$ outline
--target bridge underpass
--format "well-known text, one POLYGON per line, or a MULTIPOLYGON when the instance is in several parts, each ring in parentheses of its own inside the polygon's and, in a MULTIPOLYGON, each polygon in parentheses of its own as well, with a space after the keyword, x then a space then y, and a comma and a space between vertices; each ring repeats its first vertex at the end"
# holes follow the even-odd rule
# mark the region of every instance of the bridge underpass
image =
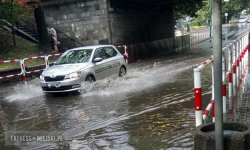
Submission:
POLYGON ((85 45, 102 44, 125 45, 167 39, 171 41, 169 45, 163 48, 167 51, 171 49, 169 47, 175 43, 174 39, 175 33, 174 27, 175 23, 173 6, 183 4, 188 4, 192 5, 195 3, 201 2, 201 0, 170 0, 166 1, 160 0, 118 0, 112 0, 108 1, 104 0, 82 1, 84 0, 66 1, 62 2, 58 1, 43 0, 43 6, 46 22, 49 24, 56 23, 56 28, 85 45))
MULTIPOLYGON (((166 150, 180 149, 191 150, 193 143, 193 132, 195 128, 194 100, 193 91, 193 68, 197 66, 212 55, 211 39, 208 39, 195 45, 188 53, 168 56, 164 55, 144 60, 130 65, 127 76, 123 78, 112 78, 95 83, 92 87, 86 86, 82 88, 89 88, 87 93, 82 93, 78 95, 59 95, 53 96, 42 93, 39 83, 39 79, 31 79, 27 82, 30 90, 27 91, 23 83, 0 84, 0 119, 2 127, 0 129, 3 133, 5 129, 39 131, 50 131, 54 130, 63 131, 70 136, 67 142, 72 150, 75 143, 79 147, 87 149, 123 149, 128 150, 139 149, 143 150, 148 149, 168 149, 166 150)), ((223 46, 225 46, 249 30, 249 26, 233 26, 223 28, 223 46)), ((8 146, 4 145, 4 141, 3 134, 0 134, 0 149, 34 149, 38 148, 43 149, 59 149, 54 145, 39 145, 35 143, 28 145, 8 146)), ((204 76, 204 103, 206 104, 210 101, 211 95, 211 72, 210 68, 203 70, 204 76)))

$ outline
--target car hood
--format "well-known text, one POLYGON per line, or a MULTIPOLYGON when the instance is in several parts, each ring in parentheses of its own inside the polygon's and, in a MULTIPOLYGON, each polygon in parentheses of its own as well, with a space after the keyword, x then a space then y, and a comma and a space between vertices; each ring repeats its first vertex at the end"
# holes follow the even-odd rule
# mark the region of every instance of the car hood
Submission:
POLYGON ((88 64, 87 63, 83 63, 81 64, 68 64, 58 65, 54 65, 45 70, 42 74, 44 76, 53 76, 64 75, 78 71, 83 68, 86 67, 87 67, 88 64))

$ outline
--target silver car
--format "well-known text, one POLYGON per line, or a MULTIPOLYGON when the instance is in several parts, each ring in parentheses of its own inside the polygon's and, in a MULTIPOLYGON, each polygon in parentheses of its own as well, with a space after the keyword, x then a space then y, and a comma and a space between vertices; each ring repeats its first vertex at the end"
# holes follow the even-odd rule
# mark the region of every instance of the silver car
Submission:
POLYGON ((68 50, 60 57, 58 59, 54 64, 54 65, 43 71, 40 77, 40 84, 44 92, 50 93, 57 92, 64 92, 79 91, 81 88, 81 84, 85 81, 92 82, 98 80, 103 79, 112 75, 116 75, 121 76, 125 75, 127 70, 126 67, 126 63, 124 57, 114 46, 110 45, 98 45, 96 46, 86 46, 68 50))

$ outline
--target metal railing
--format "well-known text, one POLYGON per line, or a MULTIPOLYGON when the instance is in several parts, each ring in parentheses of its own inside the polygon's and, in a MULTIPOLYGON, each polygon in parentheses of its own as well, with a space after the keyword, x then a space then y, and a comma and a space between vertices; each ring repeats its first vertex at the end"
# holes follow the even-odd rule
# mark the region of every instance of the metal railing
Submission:
POLYGON ((42 72, 43 71, 49 67, 49 57, 61 56, 62 54, 63 53, 59 53, 57 54, 53 54, 49 55, 41 56, 28 57, 23 59, 11 59, 13 60, 0 61, 0 65, 1 64, 7 63, 20 62, 20 66, 21 72, 16 74, 7 75, 3 76, 0 76, 0 80, 3 79, 14 77, 21 76, 22 74, 23 78, 23 79, 25 83, 26 88, 27 86, 27 79, 26 74, 30 74, 38 72, 42 72), (25 65, 25 61, 31 60, 35 60, 33 59, 44 59, 45 67, 44 69, 40 69, 36 70, 26 71, 25 65))
MULTIPOLYGON (((55 29, 57 33, 57 37, 59 42, 60 40, 59 48, 62 49, 66 49, 64 50, 76 47, 84 46, 83 44, 76 40, 70 37, 59 30, 57 29, 55 29)), ((35 23, 36 22, 33 22, 27 19, 24 18, 20 20, 30 29, 30 30, 35 36, 34 38, 38 37, 37 36, 37 27, 35 23)), ((50 35, 49 34, 50 40, 51 45, 54 45, 50 35)), ((21 25, 17 25, 17 28, 23 27, 21 25)), ((47 24, 46 23, 48 29, 49 28, 51 27, 47 24)), ((38 40, 37 38, 36 40, 38 40)))
MULTIPOLYGON (((57 33, 57 38, 59 42, 60 40, 60 44, 67 48, 71 48, 84 46, 83 44, 74 39, 70 37, 64 33, 57 29, 55 29, 57 33)), ((47 24, 47 28, 50 28, 50 25, 47 24)))
MULTIPOLYGON (((232 113, 233 106, 232 99, 236 104, 238 92, 240 94, 242 82, 247 72, 248 64, 248 53, 249 33, 248 33, 240 37, 235 40, 222 49, 222 83, 223 81, 222 89, 223 109, 223 113, 226 117, 227 111, 232 113), (226 105, 227 101, 229 104, 228 109, 226 105), (228 65, 226 68, 226 63, 228 65)), ((210 58, 194 69, 194 89, 195 105, 195 109, 196 127, 202 124, 207 121, 208 115, 212 113, 213 121, 215 121, 214 104, 214 76, 213 55, 210 58), (203 113, 202 100, 202 84, 201 86, 202 80, 202 70, 209 65, 211 63, 212 77, 212 96, 211 100, 206 108, 203 113)))

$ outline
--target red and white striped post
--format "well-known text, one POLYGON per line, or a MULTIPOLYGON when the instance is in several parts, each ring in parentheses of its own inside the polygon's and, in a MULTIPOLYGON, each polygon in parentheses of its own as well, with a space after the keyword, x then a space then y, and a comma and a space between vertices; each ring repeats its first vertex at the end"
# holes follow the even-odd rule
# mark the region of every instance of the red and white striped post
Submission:
POLYGON ((243 43, 243 37, 242 36, 239 38, 240 42, 239 57, 239 87, 241 85, 242 81, 242 57, 243 43))
POLYGON ((215 106, 213 102, 212 109, 212 121, 215 122, 215 106))
POLYGON ((25 83, 25 87, 28 88, 27 83, 27 78, 25 73, 26 73, 24 61, 22 58, 20 61, 20 64, 23 76, 23 79, 25 83))
POLYGON ((228 88, 229 86, 228 90, 229 104, 229 110, 232 110, 232 98, 233 94, 232 91, 233 93, 232 84, 232 52, 233 46, 231 43, 228 48, 228 88))
POLYGON ((119 48, 123 47, 124 49, 124 54, 123 55, 125 56, 125 60, 128 65, 128 49, 126 45, 121 45, 123 46, 117 46, 115 47, 119 48))
POLYGON ((201 79, 201 69, 199 68, 195 68, 194 71, 194 89, 195 105, 195 114, 196 122, 196 126, 202 125, 203 120, 202 109, 202 96, 201 79))
POLYGON ((233 63, 232 65, 233 69, 233 98, 236 98, 237 93, 237 89, 236 74, 236 64, 237 52, 236 48, 237 50, 237 41, 235 41, 234 40, 233 45, 232 49, 233 47, 232 53, 233 51, 233 61, 232 59, 233 63))
MULTIPOLYGON (((212 97, 208 105, 203 113, 203 121, 205 122, 208 117, 209 114, 211 114, 209 113, 213 111, 212 108, 214 104, 214 70, 213 63, 211 60, 211 67, 212 81, 212 97)), ((213 58, 213 57, 214 56, 210 57, 213 58)))
POLYGON ((128 48, 125 44, 125 56, 126 62, 128 65, 129 60, 128 53, 128 48))
POLYGON ((244 48, 242 54, 242 78, 244 78, 246 74, 247 70, 246 71, 247 67, 246 54, 246 53, 248 49, 248 34, 245 34, 244 37, 244 41, 243 39, 244 43, 243 48, 244 48))
MULTIPOLYGON (((212 121, 215 122, 215 118, 214 113, 215 115, 214 110, 214 69, 213 62, 211 62, 211 66, 212 78, 212 101, 213 99, 212 108, 212 121)), ((213 56, 212 55, 212 57, 213 57, 213 56)))
POLYGON ((239 55, 240 43, 239 39, 237 39, 236 54, 236 90, 238 94, 239 88, 239 72, 240 74, 239 69, 239 55))
MULTIPOLYGON (((222 83, 223 81, 222 85, 222 89, 223 103, 223 114, 226 114, 226 64, 225 51, 228 49, 224 48, 226 49, 223 49, 222 54, 222 83)), ((224 120, 227 118, 222 119, 224 120)))
POLYGON ((45 62, 46 68, 45 69, 49 68, 49 63, 48 56, 45 56, 45 62))

